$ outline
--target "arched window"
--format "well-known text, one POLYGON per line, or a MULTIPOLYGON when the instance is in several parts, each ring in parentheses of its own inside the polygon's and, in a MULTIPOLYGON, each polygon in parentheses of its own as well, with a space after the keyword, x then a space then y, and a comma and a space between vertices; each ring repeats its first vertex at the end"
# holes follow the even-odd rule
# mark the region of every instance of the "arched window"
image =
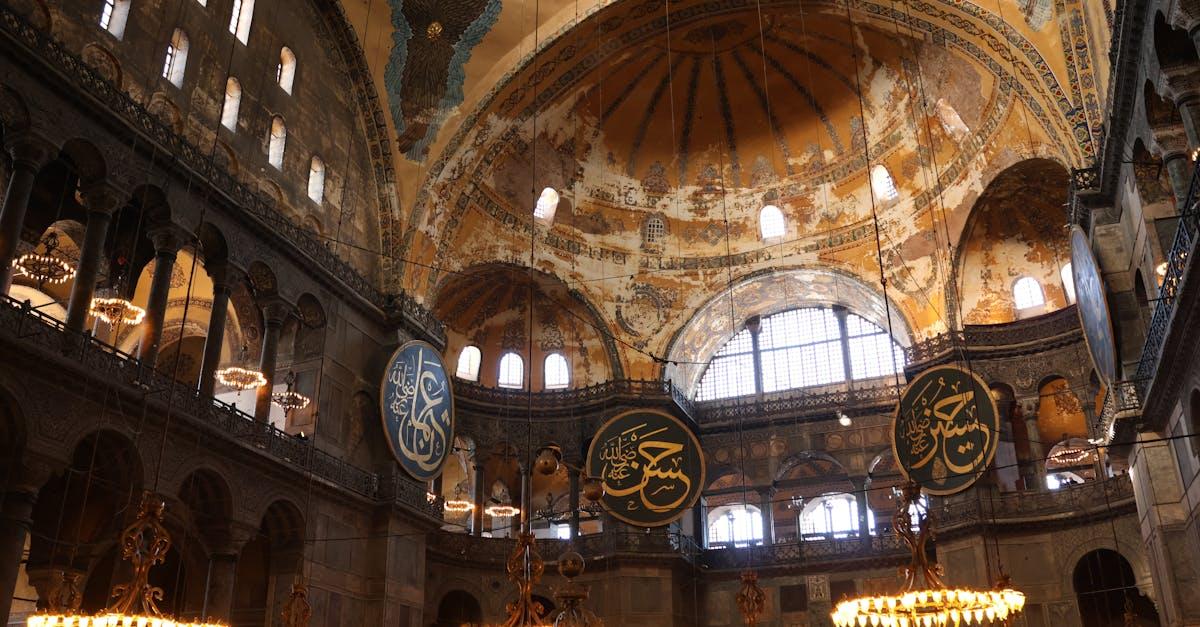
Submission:
POLYGON ((281 50, 280 55, 280 61, 277 67, 276 79, 278 84, 286 93, 291 94, 292 92, 296 68, 296 57, 289 47, 284 46, 281 50))
POLYGON ((566 359, 561 353, 551 353, 545 358, 544 365, 544 387, 547 389, 563 389, 569 386, 569 367, 566 359))
MULTIPOLYGON (((805 539, 844 538, 860 534, 860 530, 857 499, 850 493, 836 493, 821 496, 808 502, 803 509, 799 517, 800 538, 805 539)), ((869 527, 874 527, 869 519, 869 527)))
POLYGON ((231 14, 229 26, 229 32, 235 35, 240 42, 247 43, 254 7, 254 0, 233 0, 233 4, 231 14))
POLYGON ((707 516, 709 546, 714 548, 735 546, 742 547, 763 544, 763 527, 761 511, 755 505, 735 504, 714 508, 707 516))
POLYGON ((320 157, 314 155, 311 160, 308 182, 308 195, 311 200, 319 204, 323 202, 325 175, 325 167, 320 157))
POLYGON ((239 81, 233 77, 229 77, 227 80, 225 95, 221 118, 221 124, 226 128, 232 131, 236 131, 242 91, 239 81))
POLYGON ((269 163, 276 168, 282 170, 284 154, 286 142, 286 126, 281 116, 277 115, 273 117, 270 133, 268 151, 269 163))
POLYGON ((661 218, 657 216, 651 216, 646 221, 644 225, 643 240, 644 245, 651 247, 658 246, 665 238, 665 224, 661 218))
POLYGON ((167 47, 163 65, 162 76, 177 87, 181 87, 184 76, 189 45, 188 37, 185 32, 178 28, 174 30, 172 38, 167 47))
POLYGON ((1067 297, 1068 303, 1073 304, 1076 302, 1076 296, 1073 277, 1072 264, 1068 262, 1060 271, 1060 275, 1065 292, 1067 297))
POLYGON ((535 219, 541 220, 548 223, 553 222, 560 199, 560 196, 555 189, 546 186, 541 193, 535 205, 533 214, 535 219))
POLYGON ((523 359, 516 353, 510 352, 502 356, 499 366, 498 386, 503 388, 518 389, 523 388, 523 378, 524 372, 523 359))
POLYGON ((896 200, 899 196, 894 180, 886 167, 881 164, 876 164, 871 171, 871 186, 873 194, 877 200, 885 202, 896 200))
POLYGON ((463 348, 459 355, 456 373, 456 377, 470 381, 478 381, 479 372, 481 360, 481 352, 478 347, 469 345, 463 348))
POLYGON ((766 205, 760 211, 759 219, 760 223, 760 232, 762 239, 767 240, 784 236, 785 232, 785 223, 783 215, 780 209, 774 205, 766 205))
POLYGON ((904 349, 881 327, 853 313, 813 307, 786 311, 762 318, 759 325, 757 347, 750 328, 743 329, 718 350, 705 369, 697 387, 696 400, 703 401, 748 395, 756 392, 756 369, 761 371, 762 392, 769 393, 793 389, 842 383, 848 379, 863 380, 890 376, 903 370, 905 363, 904 349), (845 369, 848 355, 850 370, 845 369))
POLYGON ((1024 310, 1042 306, 1044 303, 1044 297, 1042 289, 1037 280, 1031 277, 1022 277, 1016 281, 1013 288, 1014 300, 1014 305, 1017 310, 1024 310))
POLYGON ((123 35, 125 30, 131 6, 131 0, 104 0, 101 11, 99 22, 99 26, 114 37, 119 40, 123 39, 123 35))

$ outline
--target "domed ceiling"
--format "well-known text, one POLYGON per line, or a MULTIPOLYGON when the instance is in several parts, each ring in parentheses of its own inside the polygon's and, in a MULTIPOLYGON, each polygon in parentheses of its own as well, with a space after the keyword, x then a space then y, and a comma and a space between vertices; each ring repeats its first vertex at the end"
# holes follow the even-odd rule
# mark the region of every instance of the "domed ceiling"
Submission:
POLYGON ((404 264, 394 287, 439 304, 447 274, 482 265, 511 262, 557 277, 595 313, 597 331, 616 336, 622 373, 636 377, 657 376, 679 330, 706 303, 746 277, 795 268, 823 268, 877 289, 883 277, 915 340, 947 328, 944 286, 951 278, 952 252, 978 196, 997 173, 1028 158, 1048 158, 1070 168, 1085 163, 1096 148, 1100 81, 1082 28, 1104 18, 1102 10, 1075 0, 1039 10, 1025 1, 896 3, 866 1, 678 0, 620 0, 597 6, 549 0, 537 4, 483 0, 455 3, 389 0, 390 26, 358 13, 396 132, 404 233, 382 245, 404 264), (785 235, 765 241, 759 235, 758 211, 770 203, 784 213, 785 235), (532 219, 537 195, 549 186, 562 196, 552 223, 532 219), (872 190, 871 171, 881 165, 897 189, 894 198, 872 190))

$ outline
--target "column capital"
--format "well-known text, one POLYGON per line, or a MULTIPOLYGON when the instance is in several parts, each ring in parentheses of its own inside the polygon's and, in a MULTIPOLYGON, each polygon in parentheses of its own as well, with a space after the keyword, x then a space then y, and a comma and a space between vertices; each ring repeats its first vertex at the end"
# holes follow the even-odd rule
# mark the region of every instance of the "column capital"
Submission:
POLYGON ((295 307, 281 298, 277 297, 270 297, 259 302, 263 314, 265 324, 280 326, 285 322, 287 318, 295 312, 295 307))
POLYGON ((58 152, 57 148, 48 140, 36 133, 29 131, 22 131, 14 134, 5 140, 3 148, 12 156, 14 168, 22 168, 35 171, 49 163, 58 152))
POLYGON ((121 205, 126 198, 126 194, 115 187, 104 183, 96 183, 81 189, 81 194, 85 206, 89 212, 110 215, 121 205))
POLYGON ((221 262, 205 266, 205 270, 211 279, 214 285, 214 289, 223 290, 231 290, 233 286, 245 278, 245 272, 228 262, 221 262))
POLYGON ((181 248, 191 240, 191 233, 173 223, 169 223, 148 229, 147 234, 154 246, 156 253, 163 254, 176 255, 181 248))

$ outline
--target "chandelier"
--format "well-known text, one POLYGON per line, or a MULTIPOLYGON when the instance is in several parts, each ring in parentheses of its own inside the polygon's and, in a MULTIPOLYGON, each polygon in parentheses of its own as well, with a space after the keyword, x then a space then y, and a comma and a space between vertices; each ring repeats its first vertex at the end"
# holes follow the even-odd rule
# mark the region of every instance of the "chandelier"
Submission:
POLYGON ((289 371, 285 378, 286 386, 286 391, 273 394, 272 401, 286 412, 303 409, 309 405, 310 399, 306 396, 294 391, 293 389, 296 379, 295 372, 289 371))
POLYGON ((456 500, 448 500, 444 502, 444 510, 447 512, 457 513, 473 511, 474 505, 471 501, 454 499, 456 500))
POLYGON ((149 584, 149 572, 152 567, 163 562, 171 546, 170 536, 163 524, 164 501, 147 490, 143 495, 137 519, 121 533, 122 558, 131 563, 133 574, 129 583, 114 586, 112 592, 114 600, 108 609, 97 615, 82 615, 69 610, 62 613, 40 613, 29 616, 26 621, 26 627, 225 627, 224 623, 208 620, 196 622, 182 621, 163 614, 155 602, 162 599, 163 589, 149 584))
MULTIPOLYGON (((266 379, 262 372, 241 366, 231 366, 218 370, 214 373, 217 381, 226 386, 241 391, 260 387, 266 384, 266 379)), ((240 360, 243 364, 247 362, 248 347, 244 345, 240 353, 240 360)))
POLYGON ((906 579, 903 591, 896 595, 864 596, 839 602, 830 616, 837 627, 956 627, 962 625, 1006 625, 1024 609, 1025 595, 1011 587, 1005 576, 996 590, 976 590, 961 588, 946 588, 941 579, 943 568, 928 558, 925 545, 933 535, 933 519, 923 511, 918 512, 918 531, 914 531, 911 508, 920 499, 921 487, 913 481, 903 486, 893 525, 897 535, 912 550, 912 561, 902 569, 906 579), (918 587, 918 578, 923 585, 918 587))
POLYGON ((518 515, 521 512, 519 508, 509 505, 491 505, 484 510, 489 516, 496 517, 510 517, 518 515))
POLYGON ((46 285, 54 285, 63 283, 75 276, 75 271, 68 262, 56 254, 58 247, 58 234, 52 231, 43 238, 40 243, 43 248, 43 253, 32 252, 19 257, 11 263, 14 271, 20 275, 30 278, 41 286, 46 285))
POLYGON ((132 304, 129 300, 116 296, 116 289, 109 289, 109 296, 99 296, 92 299, 89 309, 90 315, 111 325, 115 326, 140 324, 146 313, 144 309, 132 304))

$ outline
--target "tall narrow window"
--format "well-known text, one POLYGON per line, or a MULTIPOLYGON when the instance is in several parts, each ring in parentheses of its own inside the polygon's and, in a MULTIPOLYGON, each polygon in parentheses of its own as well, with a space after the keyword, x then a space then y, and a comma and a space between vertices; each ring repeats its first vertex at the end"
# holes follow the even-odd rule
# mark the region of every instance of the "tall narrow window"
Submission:
POLYGON ((233 0, 233 4, 229 26, 229 32, 237 37, 243 44, 247 43, 254 7, 254 0, 233 0))
POLYGON ((563 389, 568 387, 569 383, 569 367, 566 359, 561 353, 552 353, 545 358, 544 369, 544 387, 547 389, 563 389))
POLYGON ((269 163, 276 168, 282 170, 287 131, 283 118, 277 115, 273 118, 270 132, 268 152, 269 163))
POLYGON ((470 381, 478 381, 479 372, 481 360, 481 353, 479 348, 475 346, 465 346, 459 356, 456 372, 456 377, 470 381))
POLYGON ((499 367, 498 385, 503 388, 520 389, 523 387, 523 379, 524 371, 523 360, 518 354, 510 352, 505 354, 501 359, 499 367))
POLYGON ((221 118, 221 125, 232 131, 236 131, 241 98, 242 92, 239 81, 233 77, 228 77, 227 82, 221 118))
POLYGON ((284 46, 281 50, 280 55, 280 61, 277 67, 277 83, 286 93, 291 94, 293 89, 296 67, 296 57, 289 47, 284 46))
POLYGON ((162 76, 178 88, 182 86, 186 65, 189 44, 187 35, 180 29, 175 29, 172 38, 167 47, 163 65, 162 76))
POLYGON ((323 202, 325 175, 325 167, 320 157, 314 155, 311 160, 308 184, 308 195, 311 200, 319 204, 323 202))
POLYGON ((896 200, 899 196, 894 180, 886 167, 881 164, 876 164, 871 171, 871 187, 876 199, 885 202, 896 200))
POLYGON ((120 41, 123 37, 130 9, 131 0, 104 0, 101 11, 99 22, 99 26, 108 32, 114 37, 120 41))
POLYGON ((782 237, 785 233, 785 224, 783 215, 780 209, 774 205, 765 205, 760 212, 760 232, 762 239, 767 240, 782 237))
POLYGON ((554 218, 560 199, 560 197, 556 190, 550 187, 543 188, 543 190, 536 203, 534 210, 534 217, 545 222, 553 222, 554 218))
POLYGON ((1042 289, 1037 280, 1031 277, 1022 277, 1016 281, 1013 288, 1014 296, 1014 305, 1017 310, 1023 310, 1038 307, 1044 304, 1044 297, 1042 289))
POLYGON ((1076 296, 1072 268, 1072 264, 1068 262, 1060 271, 1061 280, 1069 303, 1073 305, 1076 301, 1076 296))

